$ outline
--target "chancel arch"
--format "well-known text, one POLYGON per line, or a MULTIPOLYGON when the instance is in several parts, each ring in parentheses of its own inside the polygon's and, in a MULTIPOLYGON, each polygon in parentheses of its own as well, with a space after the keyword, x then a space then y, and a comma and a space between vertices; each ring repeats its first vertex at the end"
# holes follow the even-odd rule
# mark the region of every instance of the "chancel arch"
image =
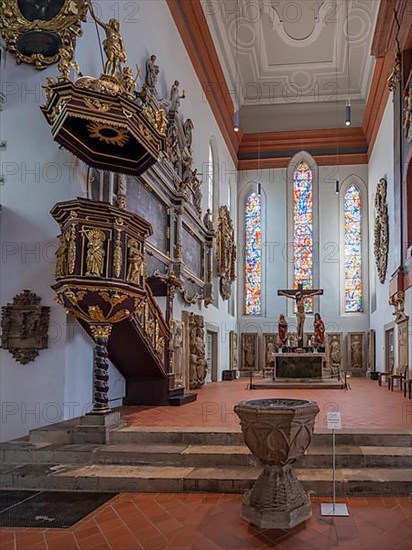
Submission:
POLYGON ((339 196, 340 204, 340 216, 339 220, 340 230, 340 303, 341 315, 368 314, 368 256, 367 252, 368 244, 368 219, 367 214, 368 202, 366 185, 357 175, 350 175, 341 184, 339 196))
MULTIPOLYGON (((285 247, 285 261, 287 261, 288 288, 297 288, 299 283, 302 283, 305 289, 318 287, 319 281, 319 262, 318 257, 319 227, 318 183, 319 173, 317 163, 307 151, 301 151, 293 156, 288 166, 286 179, 288 204, 287 227, 288 240, 285 247)), ((306 312, 310 314, 318 309, 318 298, 307 299, 306 306, 306 312)), ((289 315, 293 315, 293 304, 288 303, 288 309, 289 315)))

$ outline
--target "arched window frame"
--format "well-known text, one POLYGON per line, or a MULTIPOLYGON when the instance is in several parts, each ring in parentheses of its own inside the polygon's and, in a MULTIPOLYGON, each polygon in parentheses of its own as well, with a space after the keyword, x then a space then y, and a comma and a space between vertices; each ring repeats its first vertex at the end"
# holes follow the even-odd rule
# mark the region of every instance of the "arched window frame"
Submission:
POLYGON ((340 245, 340 312, 341 316, 352 317, 350 318, 367 315, 369 311, 369 289, 368 285, 369 269, 368 246, 368 199, 367 188, 364 182, 356 175, 349 175, 341 184, 339 197, 340 201, 339 209, 340 245), (345 217, 344 204, 345 196, 348 190, 353 184, 359 189, 361 200, 361 235, 362 287, 363 312, 346 312, 345 274, 345 217))
POLYGON ((242 243, 242 250, 237 252, 242 261, 241 268, 238 273, 238 279, 241 286, 238 293, 241 303, 239 303, 239 311, 243 317, 249 319, 266 317, 266 280, 265 257, 265 251, 264 246, 266 231, 266 217, 265 213, 266 203, 266 195, 262 184, 260 190, 261 220, 261 310, 259 315, 246 315, 246 267, 246 216, 245 218, 247 200, 251 193, 258 193, 257 184, 253 183, 249 183, 240 193, 238 207, 240 227, 239 229, 240 241, 242 243))
POLYGON ((207 189, 207 203, 206 208, 211 208, 212 217, 215 218, 218 212, 220 202, 219 195, 219 185, 220 177, 219 158, 218 151, 215 137, 212 137, 209 142, 208 155, 207 182, 208 182, 207 189))
MULTIPOLYGON (((294 210, 293 192, 294 180, 294 172, 297 165, 302 162, 306 163, 312 172, 313 215, 313 288, 319 288, 320 273, 319 264, 319 173, 318 166, 313 157, 307 151, 301 151, 295 154, 288 165, 286 178, 287 184, 288 210, 287 209, 288 231, 288 240, 285 246, 284 253, 285 260, 287 264, 287 288, 294 288, 294 220, 293 216, 294 210)), ((315 312, 320 312, 320 304, 319 297, 313 297, 313 312, 306 314, 312 317, 315 312)), ((294 302, 291 300, 287 300, 287 316, 292 317, 295 315, 294 310, 294 302)))

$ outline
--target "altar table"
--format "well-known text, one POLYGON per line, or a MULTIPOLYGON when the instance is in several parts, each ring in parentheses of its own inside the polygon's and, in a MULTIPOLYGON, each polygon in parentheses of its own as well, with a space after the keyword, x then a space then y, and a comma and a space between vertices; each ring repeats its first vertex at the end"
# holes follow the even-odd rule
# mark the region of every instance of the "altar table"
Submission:
POLYGON ((307 378, 323 378, 323 365, 326 357, 326 353, 318 353, 274 353, 274 379, 285 378, 298 378, 302 379, 307 378))

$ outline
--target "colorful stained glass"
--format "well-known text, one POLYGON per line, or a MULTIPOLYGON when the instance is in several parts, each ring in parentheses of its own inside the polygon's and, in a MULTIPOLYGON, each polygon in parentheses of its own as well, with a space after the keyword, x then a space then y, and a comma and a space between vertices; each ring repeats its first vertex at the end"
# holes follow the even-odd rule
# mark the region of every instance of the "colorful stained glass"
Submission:
POLYGON ((362 230, 361 225, 362 221, 361 198, 361 193, 357 186, 351 185, 346 192, 344 198, 344 259, 345 281, 345 312, 363 312, 362 271, 362 230))
MULTIPOLYGON (((306 162, 301 162, 296 167, 294 171, 293 182, 293 245, 294 253, 293 257, 294 263, 294 287, 297 288, 299 283, 303 283, 303 288, 313 288, 313 179, 312 172, 306 162)), ((305 304, 305 308, 308 313, 312 312, 313 306, 312 298, 307 298, 305 304)))
POLYGON ((260 197, 256 192, 252 192, 246 199, 245 210, 245 315, 261 315, 261 310, 262 264, 261 229, 261 201, 260 197))

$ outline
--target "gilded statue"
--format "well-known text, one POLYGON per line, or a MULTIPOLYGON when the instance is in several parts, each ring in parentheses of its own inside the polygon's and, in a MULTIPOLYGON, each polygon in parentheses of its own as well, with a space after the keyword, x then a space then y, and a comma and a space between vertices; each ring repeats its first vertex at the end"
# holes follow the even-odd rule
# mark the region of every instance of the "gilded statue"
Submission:
POLYGON ((60 245, 56 252, 56 260, 55 275, 56 279, 63 277, 67 275, 68 267, 67 257, 68 251, 68 244, 66 235, 62 234, 60 237, 60 245))
POLYGON ((142 285, 144 280, 146 276, 146 263, 145 258, 140 246, 135 239, 131 239, 128 243, 128 264, 127 281, 135 284, 142 285))
POLYGON ((156 127, 160 134, 166 134, 168 122, 167 120, 166 113, 164 109, 160 109, 156 112, 155 119, 156 127))
POLYGON ((104 242, 106 238, 105 234, 100 229, 92 229, 87 234, 88 243, 87 246, 87 253, 86 262, 87 270, 86 275, 97 276, 101 276, 104 269, 104 261, 105 255, 104 246, 104 242))
POLYGON ((60 57, 58 64, 58 69, 60 73, 59 80, 70 80, 70 72, 72 68, 77 74, 80 74, 80 68, 78 64, 74 61, 74 46, 72 40, 66 39, 63 43, 59 51, 60 57))
POLYGON ((121 64, 126 62, 127 58, 122 37, 120 33, 120 25, 118 20, 114 18, 111 18, 108 23, 103 22, 95 13, 91 2, 89 2, 90 13, 97 24, 103 28, 106 34, 106 38, 103 42, 103 48, 107 59, 104 68, 104 74, 108 76, 115 77, 121 73, 121 64))
POLYGON ((131 68, 129 67, 124 67, 121 72, 119 78, 119 83, 128 95, 133 95, 136 85, 138 75, 135 77, 131 68))

